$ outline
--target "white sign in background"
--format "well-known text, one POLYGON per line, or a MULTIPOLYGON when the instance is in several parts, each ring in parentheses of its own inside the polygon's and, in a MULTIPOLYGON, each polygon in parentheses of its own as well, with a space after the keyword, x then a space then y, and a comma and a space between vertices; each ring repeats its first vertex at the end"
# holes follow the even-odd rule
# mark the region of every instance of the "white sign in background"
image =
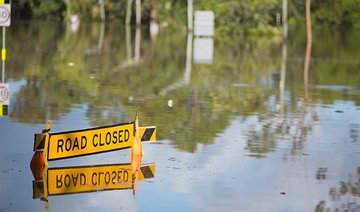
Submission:
POLYGON ((195 11, 194 30, 195 37, 196 36, 213 36, 214 34, 214 19, 215 21, 214 12, 212 11, 195 11))
POLYGON ((6 27, 10 26, 11 18, 11 5, 9 4, 0 4, 0 26, 4 26, 6 27))

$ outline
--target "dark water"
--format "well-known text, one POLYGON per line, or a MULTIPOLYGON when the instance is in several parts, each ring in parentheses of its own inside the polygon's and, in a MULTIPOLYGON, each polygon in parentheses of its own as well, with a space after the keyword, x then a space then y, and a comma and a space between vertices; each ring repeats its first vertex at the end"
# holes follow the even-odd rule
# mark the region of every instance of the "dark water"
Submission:
MULTIPOLYGON (((68 26, 42 22, 14 24, 7 30, 7 41, 6 82, 10 87, 10 102, 8 115, 0 118, 0 180, 0 207, 2 211, 46 211, 45 201, 33 198, 33 176, 29 166, 33 153, 34 133, 39 133, 46 125, 47 120, 52 119, 52 132, 81 129, 132 121, 137 111, 142 125, 157 125, 157 144, 143 144, 145 154, 141 163, 155 163, 155 177, 138 181, 135 197, 131 188, 85 193, 49 196, 47 205, 49 211, 113 211, 121 209, 125 211, 285 211, 360 210, 360 33, 323 29, 314 29, 307 80, 304 81, 304 66, 307 46, 305 31, 293 28, 286 43, 270 38, 251 39, 217 36, 212 39, 199 39, 187 34, 185 29, 162 29, 157 36, 150 36, 148 27, 137 30, 118 25, 81 24, 77 30, 68 26)), ((130 150, 125 150, 52 162, 48 168, 130 163, 130 150)))

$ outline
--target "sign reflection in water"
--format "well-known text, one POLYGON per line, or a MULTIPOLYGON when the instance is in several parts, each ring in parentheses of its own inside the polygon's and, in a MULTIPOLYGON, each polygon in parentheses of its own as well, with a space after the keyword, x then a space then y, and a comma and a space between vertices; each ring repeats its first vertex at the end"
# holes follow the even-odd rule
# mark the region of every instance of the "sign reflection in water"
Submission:
POLYGON ((114 190, 133 189, 133 195, 135 195, 138 181, 155 177, 155 163, 145 164, 141 164, 142 156, 133 156, 131 162, 127 164, 113 164, 75 167, 64 167, 50 168, 39 166, 31 166, 34 178, 33 183, 33 198, 38 199, 39 198, 45 202, 45 206, 48 207, 49 196, 57 195, 74 194, 88 192, 96 192, 110 190, 114 190))

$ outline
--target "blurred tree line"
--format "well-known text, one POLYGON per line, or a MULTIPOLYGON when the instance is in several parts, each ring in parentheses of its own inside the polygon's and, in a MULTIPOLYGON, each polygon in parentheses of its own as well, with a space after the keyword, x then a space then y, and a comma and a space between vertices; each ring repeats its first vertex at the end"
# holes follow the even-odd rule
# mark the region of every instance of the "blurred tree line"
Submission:
MULTIPOLYGON (((17 0, 12 2, 12 14, 13 18, 22 20, 39 19, 64 20, 70 15, 78 15, 82 21, 100 21, 100 8, 99 4, 101 0, 48 0, 44 1, 38 0, 17 0)), ((152 17, 161 22, 166 20, 177 19, 176 17, 182 17, 185 22, 186 9, 187 2, 182 0, 142 0, 142 23, 148 23, 152 17)), ((128 1, 132 2, 132 23, 135 23, 135 0, 107 0, 103 0, 105 8, 106 20, 109 21, 116 21, 125 22, 127 5, 128 1)))
MULTIPOLYGON (((216 16, 216 26, 225 30, 230 30, 239 25, 246 29, 269 32, 281 22, 282 0, 226 0, 222 1, 216 0, 194 0, 194 8, 213 10, 216 16)), ((65 20, 68 14, 67 13, 78 15, 83 21, 94 21, 100 20, 100 13, 99 0, 48 0, 44 1, 38 0, 17 0, 12 2, 12 14, 15 19, 40 19, 65 20)), ((331 25, 341 27, 360 28, 360 0, 317 0, 311 2, 311 10, 313 22, 317 24, 331 25)), ((186 26, 187 0, 142 0, 142 23, 147 23, 152 19, 161 23, 165 22, 169 24, 182 24, 186 26)), ((135 23, 135 0, 104 0, 106 20, 125 22, 127 2, 132 1, 132 23, 135 23)), ((305 0, 288 0, 289 24, 305 23, 305 0)))

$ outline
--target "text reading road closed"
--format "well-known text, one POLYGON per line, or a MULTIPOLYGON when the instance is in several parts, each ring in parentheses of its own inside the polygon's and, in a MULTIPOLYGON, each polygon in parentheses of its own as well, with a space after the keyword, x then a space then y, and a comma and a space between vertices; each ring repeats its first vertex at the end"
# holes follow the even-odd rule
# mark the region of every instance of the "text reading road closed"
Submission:
POLYGON ((128 148, 132 146, 133 140, 134 126, 132 122, 125 124, 85 130, 50 134, 49 145, 49 149, 48 160, 54 160, 59 159, 79 156, 98 153, 121 149, 128 148))
POLYGON ((48 169, 48 189, 49 195, 54 195, 94 191, 116 189, 127 189, 131 188, 132 184, 132 173, 130 164, 126 164, 122 165, 108 165, 102 166, 84 167, 64 168, 48 169))

